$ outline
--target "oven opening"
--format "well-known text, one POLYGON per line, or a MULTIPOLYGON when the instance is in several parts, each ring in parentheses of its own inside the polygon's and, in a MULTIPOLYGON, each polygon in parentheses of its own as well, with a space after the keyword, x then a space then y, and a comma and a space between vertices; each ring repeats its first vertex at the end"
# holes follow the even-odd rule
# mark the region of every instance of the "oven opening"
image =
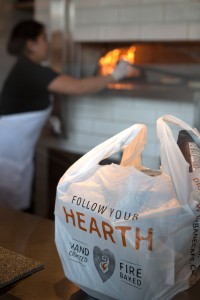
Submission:
POLYGON ((92 76, 98 74, 106 75, 112 73, 116 65, 121 58, 128 60, 131 65, 138 70, 137 74, 118 82, 109 85, 107 89, 124 90, 131 90, 137 88, 138 85, 148 85, 160 87, 164 86, 187 87, 190 80, 200 80, 200 42, 194 42, 146 42, 140 43, 122 42, 118 42, 77 43, 76 46, 76 57, 75 59, 77 68, 79 68, 78 73, 79 77, 92 76))

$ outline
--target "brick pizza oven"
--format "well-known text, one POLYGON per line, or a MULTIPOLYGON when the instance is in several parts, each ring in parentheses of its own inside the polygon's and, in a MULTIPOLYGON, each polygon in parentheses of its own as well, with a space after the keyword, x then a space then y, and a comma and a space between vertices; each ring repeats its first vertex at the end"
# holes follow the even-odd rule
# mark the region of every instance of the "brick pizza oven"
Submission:
POLYGON ((159 149, 156 140, 156 134, 154 130, 156 120, 160 115, 168 113, 173 114, 196 126, 198 117, 196 108, 198 96, 198 89, 187 87, 190 80, 197 82, 200 75, 200 2, 187 0, 134 0, 45 0, 36 2, 36 18, 46 20, 52 41, 52 65, 78 77, 88 76, 97 74, 99 58, 112 49, 128 47, 134 45, 136 49, 135 58, 135 63, 141 70, 141 81, 135 80, 129 81, 132 85, 133 89, 109 89, 94 95, 79 97, 68 97, 62 101, 62 118, 64 126, 64 136, 70 149, 84 153, 96 145, 114 134, 135 123, 146 123, 149 128, 149 140, 143 156, 144 163, 150 166, 159 166, 159 149))
MULTIPOLYGON (((155 127, 157 118, 164 114, 172 114, 199 128, 200 94, 199 90, 200 74, 200 2, 195 0, 63 0, 35 0, 35 18, 46 23, 52 46, 51 63, 57 69, 78 77, 91 76, 99 72, 99 59, 113 49, 125 49, 133 46, 135 50, 134 64, 141 72, 139 78, 131 78, 94 95, 75 97, 61 97, 61 115, 63 126, 63 138, 56 142, 58 148, 78 155, 82 155, 98 144, 124 129, 136 123, 145 123, 148 127, 148 142, 143 153, 142 162, 146 167, 158 168, 160 163, 159 146, 155 127)), ((120 160, 120 154, 116 154, 115 159, 120 160)))

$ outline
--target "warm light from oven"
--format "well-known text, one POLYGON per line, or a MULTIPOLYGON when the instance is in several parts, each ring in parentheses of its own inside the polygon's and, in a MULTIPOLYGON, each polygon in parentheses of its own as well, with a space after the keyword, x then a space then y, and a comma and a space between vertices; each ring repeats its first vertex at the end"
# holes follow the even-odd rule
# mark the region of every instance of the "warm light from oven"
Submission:
POLYGON ((116 65, 120 59, 124 59, 130 62, 130 64, 134 64, 135 58, 136 47, 134 46, 129 47, 131 48, 118 48, 108 52, 105 56, 101 57, 99 61, 99 73, 102 75, 107 75, 112 73, 116 65))

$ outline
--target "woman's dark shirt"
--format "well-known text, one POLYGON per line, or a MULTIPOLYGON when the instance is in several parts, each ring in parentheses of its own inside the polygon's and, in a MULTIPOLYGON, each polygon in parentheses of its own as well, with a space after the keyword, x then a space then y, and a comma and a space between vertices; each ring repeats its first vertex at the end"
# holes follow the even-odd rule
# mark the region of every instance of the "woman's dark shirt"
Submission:
POLYGON ((20 57, 12 69, 5 82, 2 91, 0 99, 0 115, 15 114, 24 112, 37 111, 45 109, 49 106, 50 102, 50 93, 47 89, 50 82, 58 76, 58 73, 57 73, 48 67, 42 66, 33 62, 25 57, 20 57))

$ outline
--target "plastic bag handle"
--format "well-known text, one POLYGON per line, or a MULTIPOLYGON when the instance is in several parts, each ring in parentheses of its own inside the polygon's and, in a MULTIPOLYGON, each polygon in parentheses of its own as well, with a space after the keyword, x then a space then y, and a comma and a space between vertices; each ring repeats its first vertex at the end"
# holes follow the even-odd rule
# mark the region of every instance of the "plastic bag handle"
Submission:
MULTIPOLYGON (((199 133, 193 129, 190 125, 176 117, 171 115, 166 115, 168 114, 164 115, 157 120, 158 123, 158 121, 161 122, 169 123, 171 124, 179 127, 186 130, 190 130, 192 131, 200 137, 199 133)), ((168 128, 170 127, 168 126, 167 126, 168 128)))
POLYGON ((179 200, 184 203, 188 203, 190 189, 188 187, 190 182, 189 169, 189 165, 185 159, 180 149, 175 140, 172 132, 170 128, 166 123, 170 123, 171 124, 179 127, 186 130, 191 130, 194 132, 193 128, 183 121, 171 115, 165 115, 157 120, 157 131, 158 137, 160 141, 161 151, 161 158, 162 172, 167 174, 171 177, 179 200))
MULTIPOLYGON (((146 133, 146 126, 143 124, 135 124, 102 143, 97 146, 91 150, 83 156, 70 167, 64 175, 65 179, 67 178, 65 176, 69 177, 67 179, 69 180, 86 173, 87 172, 97 166, 100 161, 118 152, 125 147, 125 146, 130 144, 132 140, 133 140, 139 135, 141 131, 145 131, 146 133)), ((146 141, 143 141, 141 147, 141 151, 143 150, 143 146, 145 142, 146 141)), ((145 135, 143 134, 143 135, 145 139, 145 135)), ((135 155, 138 155, 138 151, 137 154, 135 155)))

